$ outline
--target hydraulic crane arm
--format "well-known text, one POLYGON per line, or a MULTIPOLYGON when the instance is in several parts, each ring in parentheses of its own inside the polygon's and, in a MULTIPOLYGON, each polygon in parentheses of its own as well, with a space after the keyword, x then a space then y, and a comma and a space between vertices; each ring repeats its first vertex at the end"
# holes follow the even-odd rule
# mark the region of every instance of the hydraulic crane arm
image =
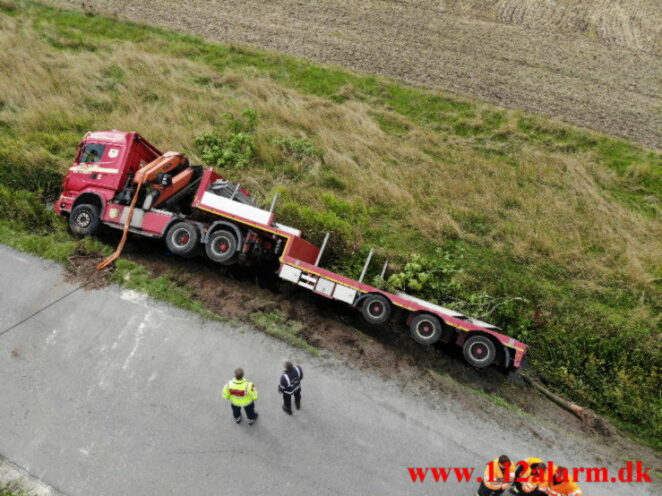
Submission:
POLYGON ((130 205, 128 214, 124 225, 122 237, 115 251, 108 257, 101 262, 95 269, 102 270, 116 260, 122 252, 126 241, 133 214, 142 186, 156 180, 159 174, 171 171, 182 165, 186 164, 187 160, 184 155, 176 152, 166 152, 165 154, 146 165, 139 170, 134 177, 134 181, 136 188, 130 205))

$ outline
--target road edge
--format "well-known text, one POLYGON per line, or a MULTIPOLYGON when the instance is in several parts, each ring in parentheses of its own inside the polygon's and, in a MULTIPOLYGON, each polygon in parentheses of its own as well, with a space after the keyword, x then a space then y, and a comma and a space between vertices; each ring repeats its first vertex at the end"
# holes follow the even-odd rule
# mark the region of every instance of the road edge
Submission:
POLYGON ((26 492, 31 496, 66 496, 64 493, 46 483, 37 477, 31 474, 26 470, 6 458, 0 453, 0 484, 8 484, 17 486, 18 489, 26 492))

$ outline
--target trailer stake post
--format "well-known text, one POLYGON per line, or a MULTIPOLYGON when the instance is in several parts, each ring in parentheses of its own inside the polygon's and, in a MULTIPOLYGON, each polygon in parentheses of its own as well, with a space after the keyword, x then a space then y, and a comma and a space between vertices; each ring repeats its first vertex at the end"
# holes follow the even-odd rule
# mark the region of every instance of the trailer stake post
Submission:
POLYGON ((235 188, 233 192, 231 198, 230 196, 230 200, 234 200, 235 197, 238 192, 240 187, 240 183, 237 183, 235 188))
POLYGON ((269 212, 272 213, 274 212, 275 207, 279 194, 280 193, 276 192, 272 200, 271 206, 270 207, 269 212))
POLYGON ((380 276, 382 280, 384 280, 387 269, 388 268, 389 260, 386 260, 385 262, 380 276))
POLYGON ((317 258, 314 265, 319 267, 319 264, 323 255, 323 253, 326 247, 328 240, 330 236, 330 232, 327 232, 324 239, 319 251, 317 258))
POLYGON ((362 272, 358 281, 360 283, 362 283, 369 266, 372 256, 373 256, 374 248, 371 248, 363 268, 362 272))

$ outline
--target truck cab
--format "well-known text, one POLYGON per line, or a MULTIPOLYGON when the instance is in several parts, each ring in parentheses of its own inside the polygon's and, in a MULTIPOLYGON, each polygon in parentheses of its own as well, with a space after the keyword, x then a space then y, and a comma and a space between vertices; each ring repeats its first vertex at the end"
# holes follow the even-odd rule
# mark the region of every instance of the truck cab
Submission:
POLYGON ((65 177, 62 187, 62 193, 55 205, 55 211, 59 214, 69 214, 77 205, 84 203, 96 206, 102 212, 105 205, 116 197, 117 193, 125 189, 131 177, 138 171, 141 166, 151 162, 161 155, 161 151, 137 133, 114 131, 97 131, 87 133, 79 144, 76 152, 74 161, 65 177))

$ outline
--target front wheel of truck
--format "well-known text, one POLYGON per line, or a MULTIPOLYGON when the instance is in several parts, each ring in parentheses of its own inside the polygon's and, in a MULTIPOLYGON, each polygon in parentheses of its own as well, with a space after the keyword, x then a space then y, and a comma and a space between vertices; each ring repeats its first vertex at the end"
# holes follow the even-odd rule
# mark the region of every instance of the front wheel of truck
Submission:
POLYGON ((93 234, 98 229, 100 222, 99 209, 95 205, 87 204, 80 204, 73 209, 69 218, 69 223, 71 231, 75 234, 81 236, 87 236, 93 234))

